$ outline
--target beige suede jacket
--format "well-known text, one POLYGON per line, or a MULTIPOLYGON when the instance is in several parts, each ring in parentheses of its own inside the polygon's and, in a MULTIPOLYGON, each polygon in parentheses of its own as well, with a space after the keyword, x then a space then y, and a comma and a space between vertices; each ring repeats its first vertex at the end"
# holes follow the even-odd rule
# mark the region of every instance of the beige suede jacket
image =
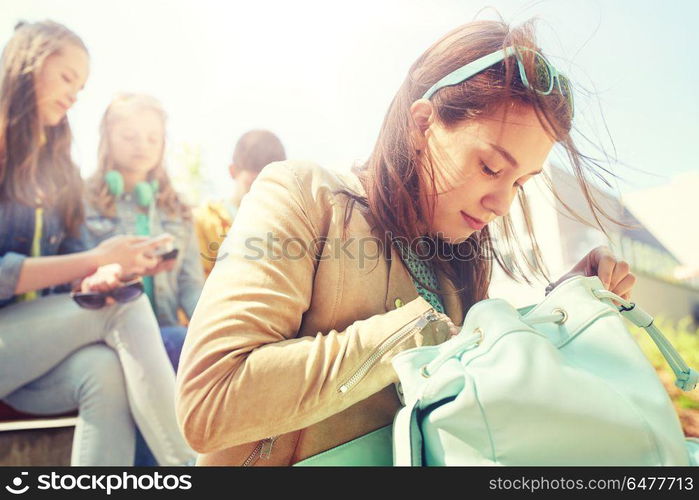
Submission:
MULTIPOLYGON (((177 387, 177 416, 188 443, 201 454, 199 465, 290 465, 391 423, 400 403, 394 384, 398 380, 389 360, 399 351, 446 339, 445 321, 436 320, 434 308, 418 294, 411 277, 399 259, 379 254, 376 235, 372 231, 362 208, 356 203, 344 239, 342 230, 347 197, 334 192, 345 187, 364 195, 362 186, 354 174, 338 174, 308 163, 278 162, 265 168, 246 196, 204 289, 190 324, 179 367, 177 387)), ((456 326, 462 324, 463 312, 457 295, 443 295, 446 312, 456 326)), ((440 286, 453 290, 451 282, 439 274, 440 286)))

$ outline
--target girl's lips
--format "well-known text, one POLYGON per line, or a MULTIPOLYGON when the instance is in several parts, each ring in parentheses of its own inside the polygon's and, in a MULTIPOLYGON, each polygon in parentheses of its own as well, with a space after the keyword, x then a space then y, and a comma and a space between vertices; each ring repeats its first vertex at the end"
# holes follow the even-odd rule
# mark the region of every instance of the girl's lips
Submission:
POLYGON ((485 228, 486 223, 482 222, 479 220, 475 219, 464 212, 460 210, 460 213, 463 218, 470 227, 475 230, 481 230, 484 226, 485 228))

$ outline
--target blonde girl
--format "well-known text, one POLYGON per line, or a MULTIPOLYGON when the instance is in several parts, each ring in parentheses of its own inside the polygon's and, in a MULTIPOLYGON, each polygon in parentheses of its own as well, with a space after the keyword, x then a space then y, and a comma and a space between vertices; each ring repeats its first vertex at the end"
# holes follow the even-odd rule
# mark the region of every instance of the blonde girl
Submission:
POLYGON ((83 219, 81 174, 70 158, 71 133, 66 115, 88 79, 89 56, 81 39, 59 23, 48 21, 29 24, 20 23, 3 52, 0 67, 0 398, 19 411, 44 415, 79 410, 71 458, 72 465, 131 465, 134 457, 134 419, 139 425, 161 464, 183 464, 195 457, 177 429, 174 411, 174 374, 161 343, 156 321, 145 297, 135 298, 134 283, 121 282, 125 275, 145 273, 158 264, 151 246, 141 238, 124 236, 108 239, 92 250, 84 251, 78 238, 83 219), (101 301, 102 307, 90 310, 79 306, 68 293, 71 284, 101 301), (101 293, 113 293, 108 301, 101 293))

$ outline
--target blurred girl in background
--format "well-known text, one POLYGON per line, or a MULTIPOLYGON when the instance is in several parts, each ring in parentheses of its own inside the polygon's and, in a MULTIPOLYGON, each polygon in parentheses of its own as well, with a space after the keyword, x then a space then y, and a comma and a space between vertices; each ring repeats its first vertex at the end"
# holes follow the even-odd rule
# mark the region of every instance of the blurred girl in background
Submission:
POLYGON ((107 108, 101 121, 97 171, 87 181, 86 223, 83 238, 88 247, 94 247, 107 238, 120 234, 155 236, 167 233, 173 236, 173 254, 153 270, 153 276, 144 277, 144 287, 157 318, 172 364, 176 368, 186 328, 181 324, 191 317, 200 295, 204 280, 190 207, 183 202, 173 187, 164 165, 166 115, 160 103, 151 96, 136 94, 121 94, 114 99, 107 108), (184 321, 178 318, 179 308, 185 313, 184 321))
MULTIPOLYGON (((187 329, 180 321, 183 314, 184 323, 191 317, 202 289, 204 277, 190 208, 180 198, 173 188, 164 162, 166 115, 160 103, 151 96, 136 94, 123 94, 116 97, 107 108, 101 121, 97 171, 87 182, 86 224, 83 239, 86 246, 92 248, 114 235, 158 236, 166 233, 173 236, 172 250, 152 272, 152 276, 143 277, 145 291, 158 322, 163 341, 172 365, 176 369, 187 329)), ((151 465, 140 439, 137 451, 136 465, 151 465)))
POLYGON ((79 411, 71 458, 72 465, 131 465, 134 457, 134 419, 138 424, 160 463, 174 465, 189 462, 195 456, 178 431, 174 410, 174 374, 160 339, 157 322, 145 297, 141 297, 142 285, 138 280, 123 281, 129 275, 146 273, 159 263, 152 253, 155 246, 144 237, 120 236, 108 239, 91 250, 83 251, 78 236, 84 218, 81 174, 70 158, 71 135, 66 113, 75 102, 88 77, 89 61, 87 50, 80 38, 60 24, 47 21, 30 24, 20 23, 3 51, 0 72, 0 398, 19 411, 42 415, 79 411), (67 292, 73 285, 79 291, 73 299, 67 292))

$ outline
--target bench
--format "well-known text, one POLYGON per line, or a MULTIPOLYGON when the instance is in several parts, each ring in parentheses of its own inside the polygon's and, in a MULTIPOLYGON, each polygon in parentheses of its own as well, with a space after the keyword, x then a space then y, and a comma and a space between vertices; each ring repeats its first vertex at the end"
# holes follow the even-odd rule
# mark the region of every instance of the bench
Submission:
POLYGON ((0 401, 0 466, 65 466, 70 465, 70 458, 74 428, 77 421, 77 413, 66 414, 53 416, 33 415, 20 412, 0 401))

